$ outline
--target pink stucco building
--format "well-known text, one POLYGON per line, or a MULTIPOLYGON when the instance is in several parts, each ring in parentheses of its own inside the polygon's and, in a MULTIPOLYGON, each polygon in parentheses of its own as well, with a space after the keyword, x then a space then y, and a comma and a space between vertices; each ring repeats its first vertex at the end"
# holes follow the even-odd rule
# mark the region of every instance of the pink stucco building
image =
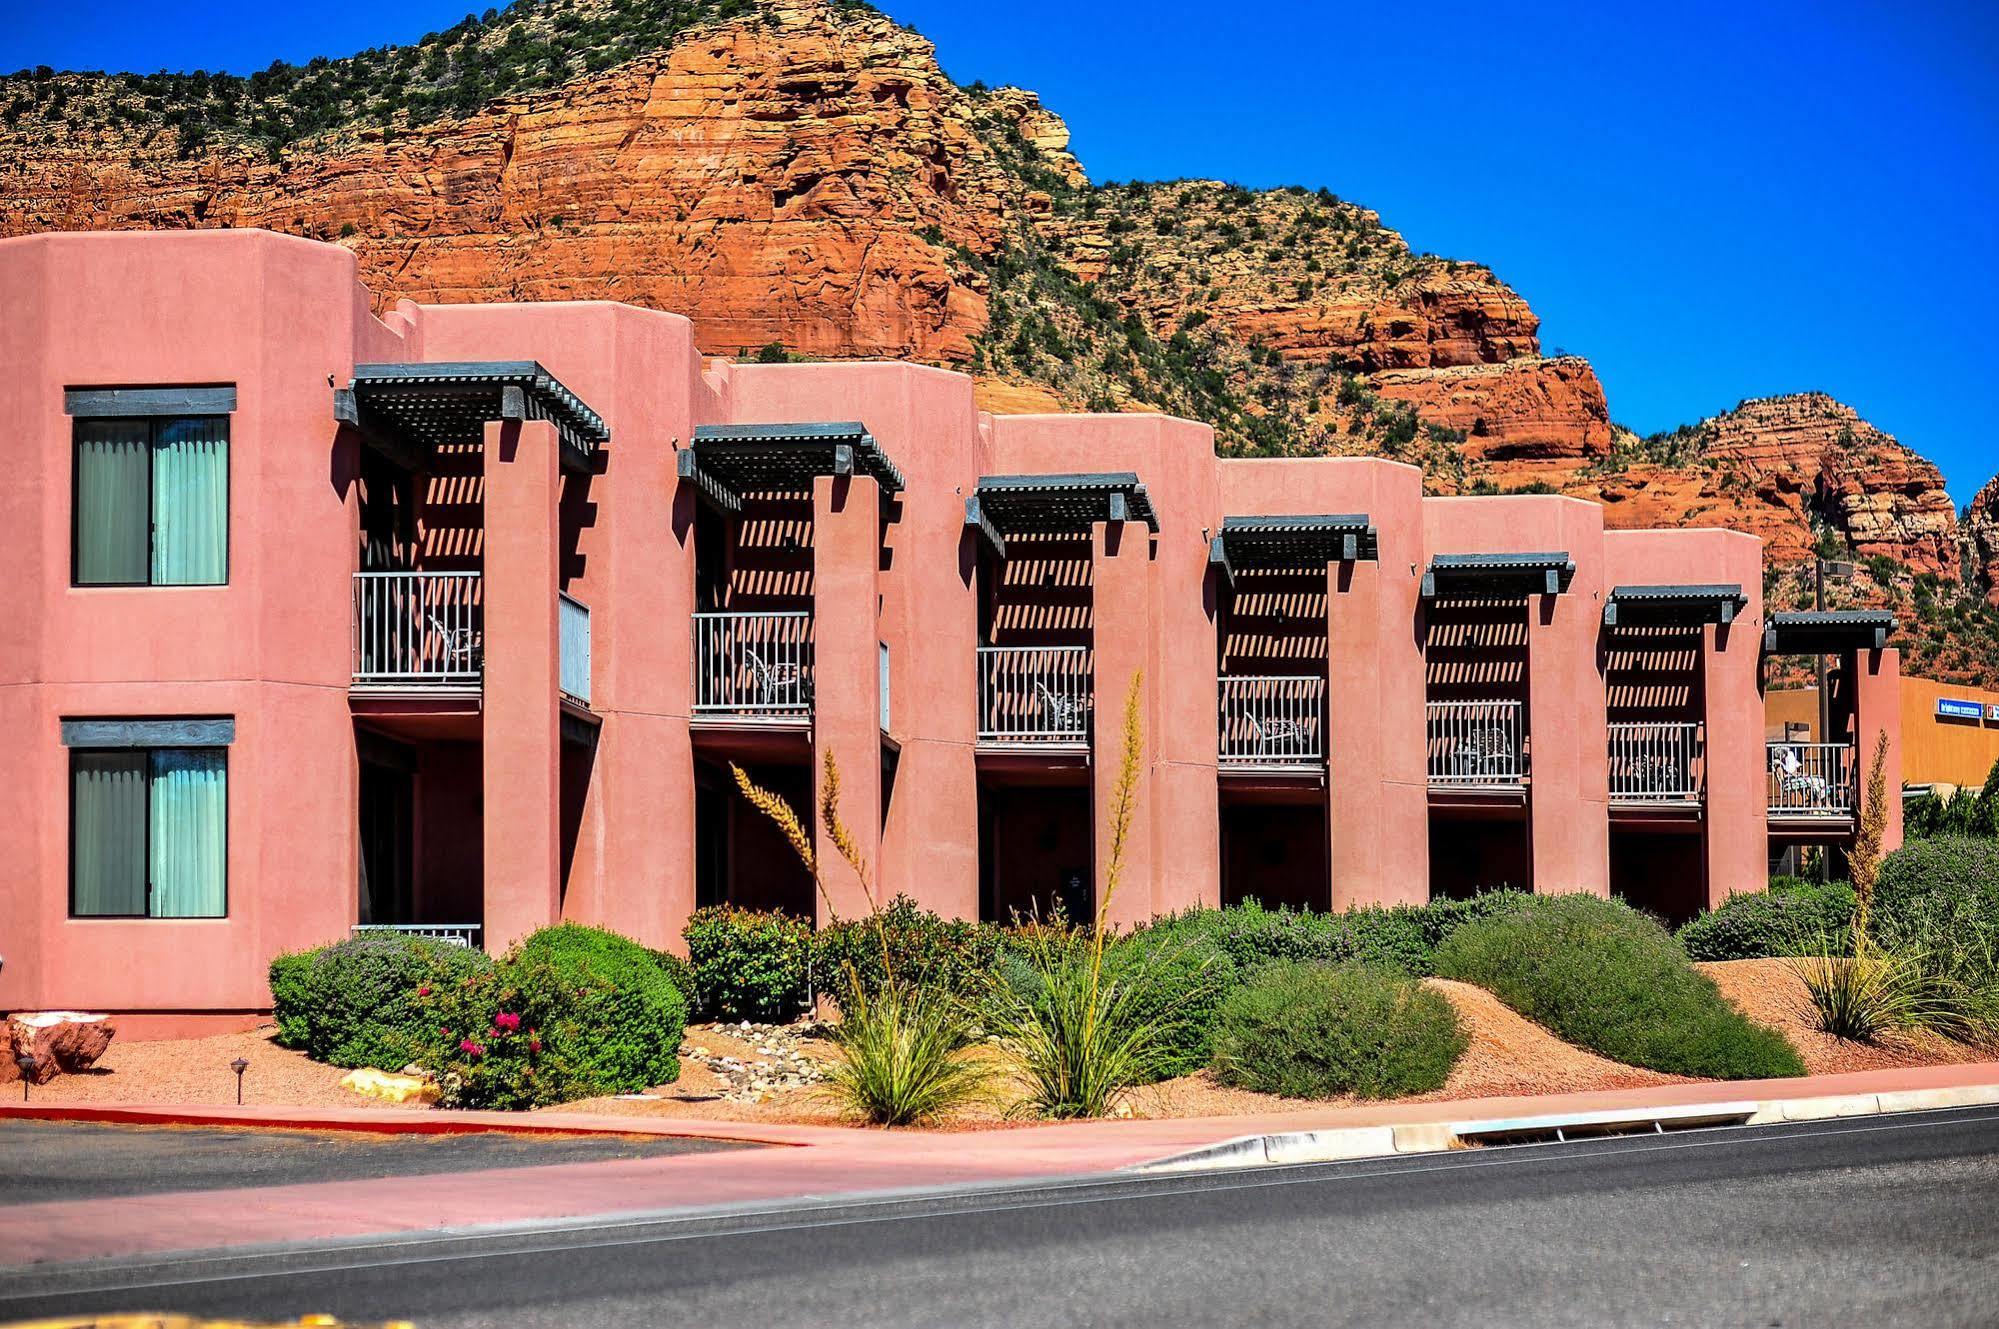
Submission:
MULTIPOLYGON (((128 1037, 247 1017, 266 1005, 270 956, 370 925, 459 929, 493 951, 559 917, 598 923, 665 947, 697 904, 720 901, 825 913, 783 846, 730 789, 732 761, 808 809, 823 753, 838 755, 844 801, 885 889, 956 916, 1092 905, 1126 690, 1141 676, 1146 760, 1118 921, 1247 897, 1326 909, 1512 886, 1617 893, 1671 917, 1763 883, 1772 845, 1852 835, 1856 735, 1896 734, 1895 659, 1871 618, 1764 616, 1759 541, 1727 530, 1605 531, 1598 506, 1552 496, 1425 498, 1416 469, 1377 459, 1219 460, 1205 425, 1152 415, 985 416, 962 375, 900 363, 746 365, 703 361, 685 318, 610 303, 400 307, 377 319, 345 250, 259 231, 39 236, 0 242, 0 405, 9 482, 0 492, 0 541, 16 594, 0 626, 0 738, 10 757, 0 828, 0 1009, 83 1007, 125 1012, 128 1037), (1766 744, 1758 674, 1766 649, 1839 653, 1841 744, 1766 744)), ((858 883, 834 869, 834 907, 859 912, 858 883)))

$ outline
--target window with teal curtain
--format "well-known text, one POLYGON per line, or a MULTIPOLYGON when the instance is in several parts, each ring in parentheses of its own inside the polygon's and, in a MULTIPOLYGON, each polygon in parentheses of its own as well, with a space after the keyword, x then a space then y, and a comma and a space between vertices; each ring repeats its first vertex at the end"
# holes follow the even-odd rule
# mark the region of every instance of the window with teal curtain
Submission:
POLYGON ((151 422, 144 419, 78 420, 77 425, 74 534, 74 578, 77 584, 144 584, 148 582, 151 466, 151 422))
POLYGON ((147 912, 147 845, 149 753, 143 749, 123 751, 77 751, 72 753, 72 914, 76 916, 144 916, 147 912))
POLYGON ((217 585, 227 581, 228 501, 228 420, 224 417, 197 417, 155 421, 152 457, 152 526, 151 581, 157 585, 217 585))
POLYGON ((225 416, 155 418, 78 419, 75 426, 74 582, 79 585, 217 585, 226 583, 228 572, 229 418, 225 416))
POLYGON ((151 882, 150 915, 162 918, 220 917, 224 915, 226 870, 226 756, 222 749, 161 749, 151 752, 150 829, 149 857, 151 882))
POLYGON ((135 748, 103 751, 72 750, 72 917, 220 918, 226 915, 227 821, 226 749, 219 748, 152 749, 135 748))

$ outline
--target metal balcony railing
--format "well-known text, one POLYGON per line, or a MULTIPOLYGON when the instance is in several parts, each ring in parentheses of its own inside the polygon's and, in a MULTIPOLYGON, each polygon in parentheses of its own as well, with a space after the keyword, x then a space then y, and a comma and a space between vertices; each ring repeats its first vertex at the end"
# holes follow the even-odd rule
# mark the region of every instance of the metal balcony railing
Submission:
POLYGON ((1853 815, 1855 803, 1854 754, 1852 744, 1770 741, 1768 745, 1768 814, 1775 817, 1844 817, 1853 815))
POLYGON ((1315 676, 1232 676, 1219 679, 1219 759, 1224 766, 1313 766, 1324 762, 1324 715, 1325 680, 1315 676))
POLYGON ((559 593, 559 685, 562 692, 586 706, 591 702, 592 655, 591 611, 588 607, 566 593, 559 593))
POLYGON ((979 741, 988 743, 1055 744, 1088 743, 1092 690, 1091 651, 1086 647, 980 647, 978 653, 979 741))
POLYGON ((352 925, 353 934, 390 933, 438 940, 469 949, 479 949, 482 924, 400 924, 369 923, 352 925))
POLYGON ((1703 741, 1702 728, 1698 722, 1613 722, 1608 725, 1609 792, 1612 799, 1623 802, 1691 802, 1700 799, 1702 784, 1703 741))
POLYGON ((353 677, 356 684, 386 686, 475 686, 481 678, 483 661, 482 583, 479 572, 356 572, 354 576, 353 677))
POLYGON ((1524 783, 1527 768, 1524 747, 1523 704, 1516 700, 1427 702, 1428 777, 1430 784, 1452 786, 1517 786, 1524 783))
POLYGON ((808 610, 748 613, 710 612, 693 614, 693 710, 697 716, 798 720, 809 719, 812 702, 812 616, 808 610))

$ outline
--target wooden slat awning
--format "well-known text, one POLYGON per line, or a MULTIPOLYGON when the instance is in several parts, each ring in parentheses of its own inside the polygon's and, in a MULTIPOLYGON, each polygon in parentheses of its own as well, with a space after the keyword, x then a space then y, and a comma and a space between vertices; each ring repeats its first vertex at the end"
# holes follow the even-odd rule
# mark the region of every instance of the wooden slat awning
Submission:
POLYGON ((1747 603, 1740 584, 1659 584, 1655 585, 1619 585, 1612 590, 1603 608, 1603 624, 1608 626, 1729 624, 1747 603))
POLYGON ((1513 599, 1539 594, 1559 594, 1566 591, 1575 573, 1575 564, 1566 552, 1529 552, 1525 553, 1435 554, 1422 579, 1421 594, 1424 599, 1513 599))
POLYGON ((1312 570, 1333 563, 1378 558, 1378 535, 1366 514, 1322 514, 1225 517, 1220 532, 1211 540, 1209 562, 1229 584, 1237 571, 1269 569, 1312 570))
POLYGON ((1004 556, 1006 537, 1016 534, 1087 533, 1096 522, 1143 521, 1154 533, 1160 529, 1156 514, 1135 472, 1111 472, 1044 475, 1009 475, 980 477, 974 494, 966 499, 966 525, 976 528, 999 555, 1004 556))
POLYGON ((370 443, 404 466, 428 467, 439 445, 481 443, 486 423, 499 420, 547 420, 555 425, 567 469, 590 471, 598 449, 610 440, 604 419, 536 361, 380 363, 357 365, 349 385, 335 390, 335 418, 357 428, 370 443))
POLYGON ((905 488, 903 474, 861 421, 696 426, 691 446, 681 450, 677 463, 680 475, 694 483, 703 498, 724 511, 740 511, 744 495, 809 492, 815 477, 822 475, 866 475, 875 479, 885 500, 905 488))
POLYGON ((1765 654, 1830 654, 1853 650, 1877 650, 1885 648, 1888 636, 1895 630, 1896 620, 1889 610, 1855 610, 1779 612, 1768 615, 1764 635, 1765 654))

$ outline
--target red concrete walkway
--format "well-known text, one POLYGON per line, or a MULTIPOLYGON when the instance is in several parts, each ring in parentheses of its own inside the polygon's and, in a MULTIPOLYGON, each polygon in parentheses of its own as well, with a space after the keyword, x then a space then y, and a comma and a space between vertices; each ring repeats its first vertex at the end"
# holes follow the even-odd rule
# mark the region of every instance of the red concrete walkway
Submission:
POLYGON ((431 1175, 416 1184, 369 1180, 35 1203, 0 1209, 0 1263, 28 1264, 642 1213, 655 1213, 1109 1172, 1248 1135, 1650 1107, 1884 1093, 1999 1085, 1999 1062, 1889 1070, 1789 1080, 1683 1084, 1622 1091, 1292 1111, 1261 1116, 1065 1123, 978 1132, 894 1131, 556 1114, 467 1113, 79 1106, 50 1103, 0 1106, 0 1117, 418 1131, 494 1129, 650 1133, 770 1143, 771 1149, 431 1175))

